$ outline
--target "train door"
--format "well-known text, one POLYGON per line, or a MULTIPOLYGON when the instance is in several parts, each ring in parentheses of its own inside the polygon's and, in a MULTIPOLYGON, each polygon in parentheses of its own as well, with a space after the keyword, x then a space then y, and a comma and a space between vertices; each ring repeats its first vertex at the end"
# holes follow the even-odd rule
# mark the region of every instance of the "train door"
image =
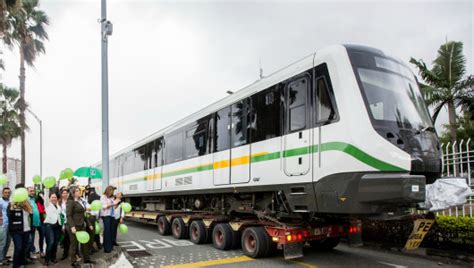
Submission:
POLYGON ((308 174, 310 170, 311 165, 310 161, 311 157, 310 153, 311 149, 310 129, 309 124, 309 115, 307 107, 309 106, 309 87, 310 89, 309 77, 303 77, 297 78, 287 84, 285 90, 285 132, 286 134, 283 139, 284 148, 283 157, 284 173, 289 176, 299 176, 308 174))
POLYGON ((161 190, 161 177, 162 161, 163 159, 162 154, 163 142, 163 138, 160 138, 148 144, 147 152, 147 159, 148 163, 147 164, 148 168, 146 172, 147 188, 148 191, 161 190))
POLYGON ((231 131, 231 107, 227 107, 222 109, 215 114, 214 141, 213 166, 213 181, 214 185, 221 185, 230 184, 230 167, 231 151, 230 149, 231 139, 230 135, 231 131))
POLYGON ((247 127, 249 103, 249 99, 245 99, 236 103, 231 106, 231 159, 230 163, 231 169, 230 173, 231 177, 231 183, 234 184, 250 182, 250 146, 248 142, 248 127, 247 127))

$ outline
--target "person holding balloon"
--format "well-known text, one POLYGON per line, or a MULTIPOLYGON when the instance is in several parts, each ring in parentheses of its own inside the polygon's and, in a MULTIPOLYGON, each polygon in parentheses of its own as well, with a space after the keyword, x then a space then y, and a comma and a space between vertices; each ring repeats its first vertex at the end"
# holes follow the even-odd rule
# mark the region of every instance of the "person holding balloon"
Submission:
POLYGON ((46 248, 45 265, 48 266, 52 263, 57 263, 56 256, 60 233, 61 230, 60 221, 61 208, 58 204, 58 198, 56 192, 51 192, 49 199, 49 203, 46 208, 46 217, 44 221, 44 227, 46 242, 47 247, 46 248))
POLYGON ((71 265, 74 267, 81 267, 76 257, 76 253, 79 245, 78 242, 82 243, 81 244, 81 253, 84 259, 84 263, 94 263, 90 258, 88 246, 89 234, 85 232, 86 228, 89 229, 93 229, 87 218, 85 217, 86 213, 86 204, 82 202, 81 198, 82 194, 80 188, 76 187, 71 187, 71 192, 73 199, 68 200, 66 208, 67 218, 67 225, 69 234, 70 242, 70 248, 69 253, 71 260, 71 265))
POLYGON ((27 249, 27 257, 31 260, 37 259, 38 258, 32 254, 37 254, 36 249, 34 243, 36 230, 40 231, 39 229, 41 226, 40 214, 38 208, 36 201, 36 192, 34 188, 35 187, 29 187, 27 188, 28 190, 29 196, 28 200, 32 209, 31 222, 31 227, 27 249))
POLYGON ((29 242, 29 237, 31 229, 30 222, 30 216, 33 212, 30 202, 28 200, 28 192, 24 187, 20 187, 15 190, 12 199, 8 207, 8 213, 9 223, 8 228, 13 240, 14 246, 13 266, 14 268, 22 266, 27 264, 26 258, 29 253, 27 251, 28 247, 27 246, 29 242))
POLYGON ((115 216, 115 208, 119 201, 114 199, 114 193, 115 187, 109 184, 106 188, 101 198, 102 205, 101 218, 102 216, 104 230, 103 231, 103 248, 105 253, 110 253, 113 249, 113 239, 112 241, 114 223, 115 219, 114 214, 115 216))

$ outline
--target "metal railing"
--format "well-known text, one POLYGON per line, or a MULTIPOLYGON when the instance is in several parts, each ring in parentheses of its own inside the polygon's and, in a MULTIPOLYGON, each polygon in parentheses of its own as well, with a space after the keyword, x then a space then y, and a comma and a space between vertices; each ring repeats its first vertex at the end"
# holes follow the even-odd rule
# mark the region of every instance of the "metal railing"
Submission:
MULTIPOLYGON (((469 139, 467 140, 454 141, 454 143, 448 142, 447 144, 441 143, 443 173, 443 177, 461 177, 465 178, 469 186, 474 190, 474 183, 472 179, 474 170, 474 140, 469 139)), ((443 215, 456 216, 466 216, 473 217, 474 205, 474 196, 469 196, 465 205, 448 209, 439 213, 443 215)))

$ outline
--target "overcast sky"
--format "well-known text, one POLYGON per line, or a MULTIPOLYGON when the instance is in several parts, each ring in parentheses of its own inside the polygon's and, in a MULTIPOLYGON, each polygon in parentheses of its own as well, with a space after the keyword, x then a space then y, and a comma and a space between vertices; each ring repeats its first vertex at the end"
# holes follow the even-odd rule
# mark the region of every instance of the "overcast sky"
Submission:
MULTIPOLYGON (((108 19, 114 23, 114 34, 109 40, 110 147, 113 153, 225 96, 227 90, 237 90, 253 82, 258 78, 260 60, 266 75, 320 48, 333 44, 348 43, 363 44, 379 48, 408 62, 411 56, 432 62, 439 46, 445 39, 463 41, 468 73, 473 74, 473 1, 399 2, 388 1, 374 2, 337 1, 333 2, 224 2, 126 1, 108 0, 108 19)), ((100 102, 101 93, 100 66, 100 25, 97 21, 100 15, 100 1, 51 1, 41 0, 41 8, 49 15, 51 24, 48 28, 50 39, 46 44, 47 54, 38 58, 35 69, 27 68, 26 94, 30 107, 43 121, 44 167, 42 176, 58 176, 60 171, 67 167, 75 168, 93 163, 101 159, 101 125, 100 102)), ((27 183, 39 170, 39 127, 30 115, 27 120, 31 130, 27 133, 27 183)), ((19 56, 17 51, 3 50, 7 69, 2 75, 2 82, 9 86, 18 87, 19 56)), ((10 156, 20 158, 19 143, 15 142, 9 151, 10 156)), ((447 120, 443 113, 440 121, 447 120)))

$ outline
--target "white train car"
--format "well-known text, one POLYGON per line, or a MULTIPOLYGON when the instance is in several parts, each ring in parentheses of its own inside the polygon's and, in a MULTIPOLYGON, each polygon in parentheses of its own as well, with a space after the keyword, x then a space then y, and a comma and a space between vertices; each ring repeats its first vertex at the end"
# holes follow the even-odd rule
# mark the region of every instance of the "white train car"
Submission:
POLYGON ((206 208, 211 205, 215 208, 220 206, 222 194, 229 194, 223 205, 224 210, 236 212, 249 210, 243 205, 251 195, 234 204, 236 194, 263 193, 256 199, 266 199, 262 202, 253 200, 252 209, 266 210, 268 205, 281 205, 287 214, 300 213, 370 214, 391 211, 396 207, 408 207, 424 200, 425 183, 437 178, 441 170, 439 143, 414 75, 404 63, 376 49, 352 45, 336 45, 318 51, 189 116, 143 140, 113 155, 110 162, 111 182, 137 205, 141 202, 149 210, 206 208))

